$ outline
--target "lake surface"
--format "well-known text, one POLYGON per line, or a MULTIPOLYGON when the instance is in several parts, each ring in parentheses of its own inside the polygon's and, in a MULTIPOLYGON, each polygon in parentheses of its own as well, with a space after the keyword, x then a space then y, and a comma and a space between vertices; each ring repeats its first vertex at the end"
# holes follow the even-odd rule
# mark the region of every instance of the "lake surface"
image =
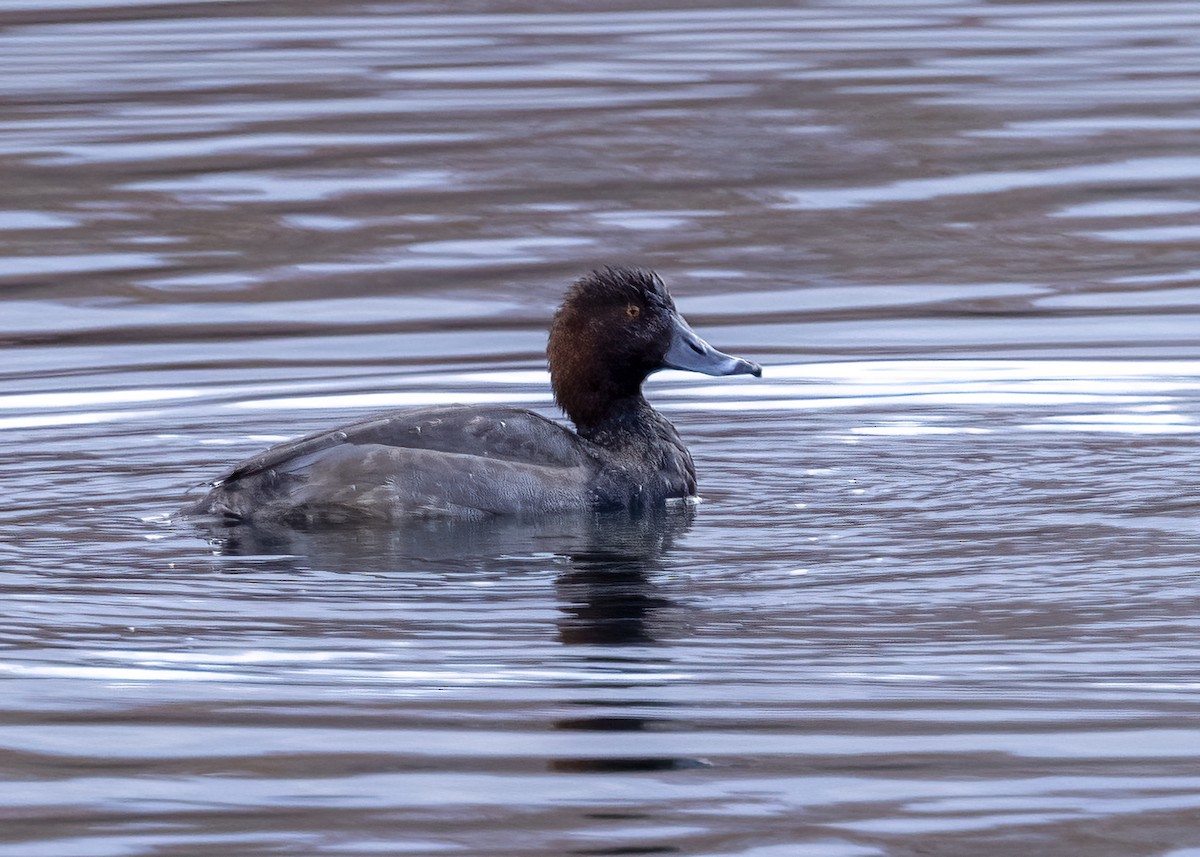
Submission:
POLYGON ((0 688, 0 857, 438 854, 526 857, 634 854, 761 857, 1200 856, 1200 84, 1200 4, 1177 2, 806 2, 785 5, 474 3, 337 2, 8 0, 0 11, 0 688), (210 533, 168 517, 226 465, 275 441, 389 407, 454 402, 513 402, 556 416, 544 375, 545 326, 567 283, 592 267, 615 262, 655 267, 695 327, 717 347, 765 364, 762 380, 659 374, 646 388, 693 448, 704 501, 645 518, 555 518, 533 524, 425 522, 399 531, 210 533))

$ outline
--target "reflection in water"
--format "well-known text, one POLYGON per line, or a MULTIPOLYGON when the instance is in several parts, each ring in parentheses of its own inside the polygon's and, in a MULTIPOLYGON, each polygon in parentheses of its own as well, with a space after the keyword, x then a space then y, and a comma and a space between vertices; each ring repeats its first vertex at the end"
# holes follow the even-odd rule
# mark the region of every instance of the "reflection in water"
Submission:
MULTIPOLYGON (((655 590, 654 574, 662 570, 662 560, 693 524, 694 508, 691 504, 679 504, 641 516, 625 515, 594 531, 588 547, 571 555, 572 569, 559 575, 556 586, 565 616, 559 623, 559 640, 567 645, 620 646, 617 650, 600 649, 590 660, 623 668, 664 659, 664 655, 629 647, 656 643, 650 627, 656 612, 674 605, 655 590)), ((566 773, 615 773, 681 770, 702 766, 700 760, 671 756, 618 756, 602 754, 549 760, 550 770, 566 773)), ((595 743, 602 748, 611 733, 633 733, 669 727, 670 719, 607 713, 601 715, 561 718, 553 722, 556 729, 596 733, 595 743)), ((643 698, 612 703, 619 709, 644 706, 643 698)))
POLYGON ((652 573, 661 569, 661 560, 691 526, 694 518, 694 507, 686 502, 641 515, 625 514, 607 519, 602 526, 593 528, 587 546, 571 553, 572 570, 559 574, 557 588, 565 615, 559 624, 559 640, 567 644, 647 644, 655 642, 647 626, 654 611, 672 605, 654 591, 652 573))
MULTIPOLYGON (((511 574, 545 565, 547 553, 570 563, 554 581, 560 609, 557 638, 563 644, 618 648, 614 650, 599 648, 586 662, 616 667, 610 683, 623 684, 617 676, 638 667, 659 665, 663 657, 635 647, 655 644, 652 625, 657 612, 674 605, 657 591, 655 575, 663 571, 663 560, 693 525, 696 507, 689 503, 675 503, 639 514, 626 512, 559 516, 530 520, 499 517, 481 521, 447 519, 415 520, 403 528, 322 529, 310 531, 288 528, 196 523, 221 557, 256 557, 253 571, 321 568, 335 571, 411 574, 416 566, 426 567, 435 586, 439 575, 481 570, 511 574)), ((690 757, 601 755, 549 759, 549 769, 563 773, 685 770, 705 765, 690 757)), ((666 728, 671 721, 661 718, 606 713, 599 715, 555 719, 555 729, 595 732, 599 743, 606 735, 666 728)), ((641 700, 615 704, 638 707, 641 700)))
MULTIPOLYGON (((402 527, 349 527, 304 529, 286 526, 256 526, 190 519, 181 523, 209 542, 217 556, 255 558, 253 570, 263 570, 263 560, 274 558, 280 565, 343 572, 451 574, 470 571, 517 572, 524 566, 543 568, 550 557, 569 558, 574 569, 560 576, 560 591, 574 604, 579 598, 607 600, 607 593, 621 590, 634 595, 627 602, 636 606, 649 599, 643 591, 651 585, 648 576, 655 564, 691 526, 694 514, 692 505, 683 503, 640 514, 625 512, 566 514, 536 517, 500 516, 479 520, 448 518, 413 518, 402 527)), ((613 611, 619 598, 612 609, 595 613, 600 624, 616 621, 613 611)), ((238 566, 226 566, 226 571, 236 571, 238 566)))

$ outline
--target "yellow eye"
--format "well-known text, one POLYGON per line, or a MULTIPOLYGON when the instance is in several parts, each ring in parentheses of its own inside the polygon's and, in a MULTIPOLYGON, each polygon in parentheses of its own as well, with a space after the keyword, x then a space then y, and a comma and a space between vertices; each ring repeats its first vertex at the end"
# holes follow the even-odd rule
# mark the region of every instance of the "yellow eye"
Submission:
POLYGON ((637 319, 640 315, 640 307, 632 304, 627 307, 626 314, 631 319, 637 319))

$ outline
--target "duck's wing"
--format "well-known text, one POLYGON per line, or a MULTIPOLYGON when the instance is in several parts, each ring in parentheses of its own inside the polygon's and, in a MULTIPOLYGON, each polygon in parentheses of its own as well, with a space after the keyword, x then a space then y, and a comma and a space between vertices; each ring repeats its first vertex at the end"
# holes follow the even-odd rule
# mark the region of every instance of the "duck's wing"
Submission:
POLYGON ((345 426, 312 434, 274 446, 243 462, 216 480, 212 485, 221 486, 272 470, 287 472, 304 462, 311 462, 314 454, 344 446, 369 446, 451 453, 543 467, 573 468, 589 464, 588 444, 567 428, 532 412, 517 408, 456 405, 381 413, 345 426))
POLYGON ((479 515, 534 513, 585 509, 593 505, 590 486, 597 467, 589 443, 561 425, 517 408, 453 406, 392 412, 278 445, 240 464, 216 482, 209 494, 183 511, 185 515, 213 515, 241 521, 294 524, 335 523, 378 520, 393 521, 414 516, 474 517, 479 515))

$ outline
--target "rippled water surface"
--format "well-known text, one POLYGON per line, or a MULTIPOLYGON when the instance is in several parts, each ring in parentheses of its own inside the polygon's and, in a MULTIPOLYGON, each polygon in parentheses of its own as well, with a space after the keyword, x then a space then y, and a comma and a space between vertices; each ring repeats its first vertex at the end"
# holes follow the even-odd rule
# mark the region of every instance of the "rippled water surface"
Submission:
POLYGON ((1200 519, 1195 491, 1200 403, 1200 4, 1176 2, 804 2, 789 5, 468 3, 340 2, 10 0, 0 7, 0 543, 0 856, 106 857, 110 855, 627 854, 766 857, 1200 855, 1200 519), (225 465, 274 441, 387 407, 448 402, 514 402, 556 416, 543 367, 544 328, 566 282, 610 261, 656 267, 695 326, 717 346, 766 364, 762 380, 660 374, 647 393, 677 424, 697 459, 704 502, 653 516, 417 524, 399 531, 210 533, 167 518, 225 465))

